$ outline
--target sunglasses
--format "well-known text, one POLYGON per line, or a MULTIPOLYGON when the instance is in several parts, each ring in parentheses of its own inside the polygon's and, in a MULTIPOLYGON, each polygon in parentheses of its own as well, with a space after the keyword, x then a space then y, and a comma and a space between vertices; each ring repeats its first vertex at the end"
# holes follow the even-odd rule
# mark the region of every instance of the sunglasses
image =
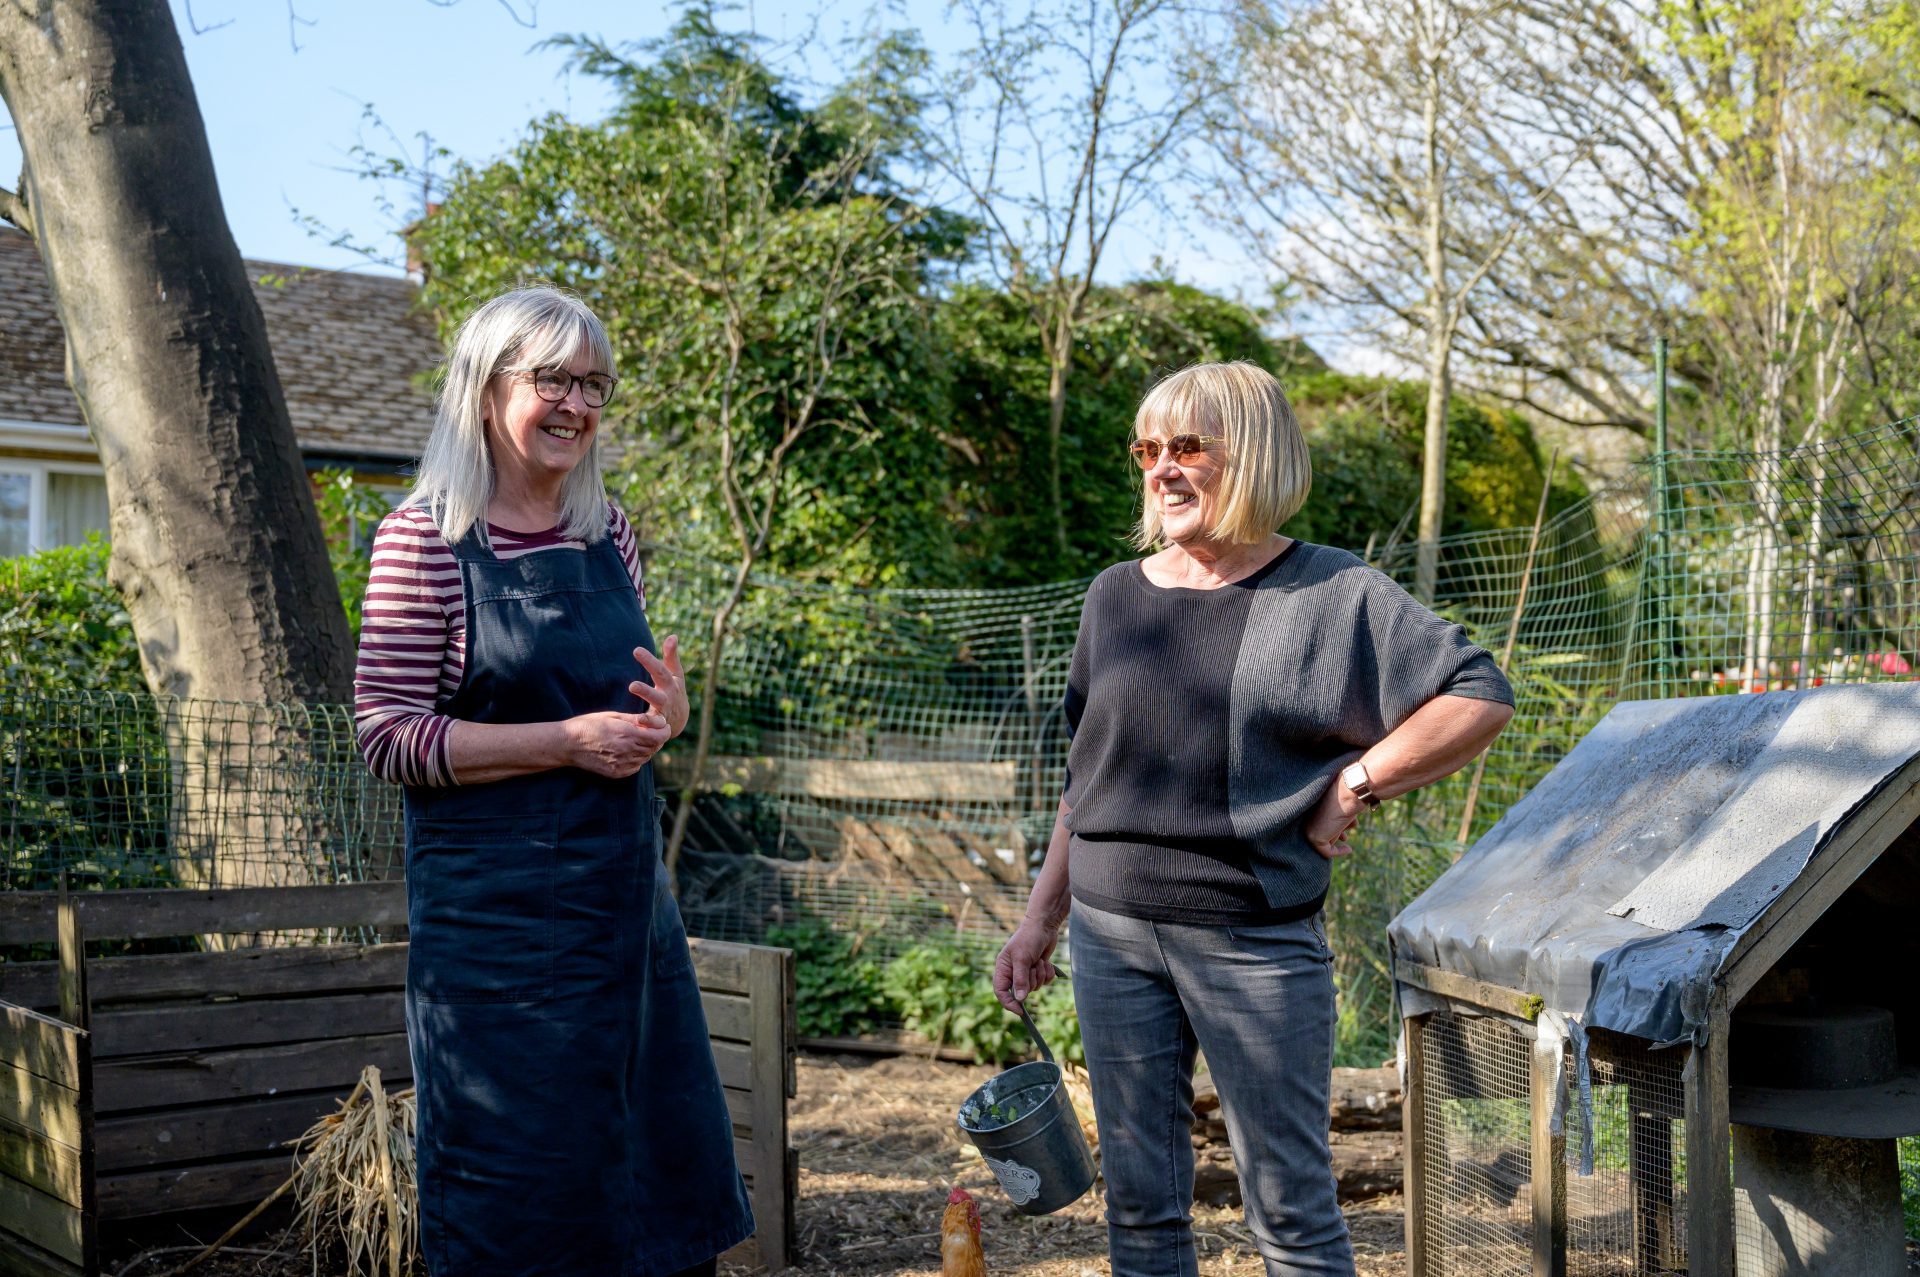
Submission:
POLYGON ((1185 463, 1204 453, 1210 446, 1226 442, 1226 437, 1182 432, 1164 441, 1153 438, 1137 439, 1129 445, 1128 450, 1142 470, 1149 470, 1158 464, 1163 448, 1170 453, 1176 463, 1185 463))

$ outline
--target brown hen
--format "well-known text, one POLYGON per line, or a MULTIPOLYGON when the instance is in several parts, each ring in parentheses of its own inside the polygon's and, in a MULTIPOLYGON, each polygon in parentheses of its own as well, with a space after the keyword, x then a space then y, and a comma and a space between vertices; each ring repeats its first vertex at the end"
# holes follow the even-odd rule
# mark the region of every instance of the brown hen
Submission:
POLYGON ((942 1277, 986 1277, 986 1267, 980 1237, 980 1221, 979 1208, 970 1194, 963 1189, 956 1188, 950 1193, 943 1217, 941 1231, 942 1277))

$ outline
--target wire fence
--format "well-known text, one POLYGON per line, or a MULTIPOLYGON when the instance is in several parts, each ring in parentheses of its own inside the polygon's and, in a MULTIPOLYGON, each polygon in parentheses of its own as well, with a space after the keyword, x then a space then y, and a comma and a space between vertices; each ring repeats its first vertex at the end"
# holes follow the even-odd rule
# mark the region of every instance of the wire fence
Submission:
MULTIPOLYGON (((1471 769, 1384 808, 1355 837, 1355 854, 1337 865, 1328 910, 1341 995, 1342 1062, 1377 1064, 1393 1032, 1385 924, 1624 698, 1770 691, 1912 676, 1920 632, 1920 425, 1911 420, 1777 454, 1664 453, 1542 526, 1445 541, 1436 606, 1498 655, 1511 637, 1517 713, 1478 775, 1471 769)), ((807 582, 757 580, 746 594, 723 659, 714 741, 681 866, 682 905, 694 933, 753 941, 769 926, 812 918, 861 930, 882 953, 911 945, 939 926, 990 944, 1018 918, 1058 803, 1067 743, 1060 707, 1085 581, 1006 591, 852 591, 807 582)), ((369 778, 356 756, 347 709, 243 706, 35 692, 30 671, 11 670, 0 687, 0 762, 8 785, 0 889, 46 888, 64 872, 84 886, 216 885, 351 880, 398 873, 401 841, 398 792, 369 778)), ((658 549, 649 558, 649 607, 656 634, 681 633, 693 664, 733 568, 658 549)), ((659 760, 663 787, 686 785, 692 753, 684 739, 659 760)), ((1384 572, 1411 583, 1413 547, 1395 544, 1376 557, 1384 572)))

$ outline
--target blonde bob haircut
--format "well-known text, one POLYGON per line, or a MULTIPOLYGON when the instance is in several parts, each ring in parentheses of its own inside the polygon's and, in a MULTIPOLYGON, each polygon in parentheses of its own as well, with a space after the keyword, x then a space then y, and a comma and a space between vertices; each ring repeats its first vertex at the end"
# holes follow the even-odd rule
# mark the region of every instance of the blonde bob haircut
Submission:
MULTIPOLYGON (((1231 544, 1254 544, 1282 526, 1304 503, 1311 486, 1311 466, 1305 439, 1279 381, 1266 371, 1248 360, 1197 364, 1175 372, 1156 384, 1141 401, 1134 424, 1134 437, 1166 439, 1184 432, 1225 437, 1225 455, 1216 493, 1219 501, 1210 535, 1231 544)), ((1159 506, 1143 497, 1142 508, 1133 539, 1137 549, 1149 550, 1161 545, 1163 528, 1159 506)))
MULTIPOLYGON (((486 436, 485 399, 493 379, 509 371, 563 365, 585 350, 598 370, 613 372, 613 352, 603 324, 579 298, 552 287, 538 286, 505 291, 484 302, 463 321, 455 335, 430 432, 407 504, 427 509, 450 546, 483 521, 497 481, 486 436)), ((607 498, 601 471, 600 437, 597 430, 585 456, 563 482, 561 524, 566 537, 592 542, 607 534, 607 498)))

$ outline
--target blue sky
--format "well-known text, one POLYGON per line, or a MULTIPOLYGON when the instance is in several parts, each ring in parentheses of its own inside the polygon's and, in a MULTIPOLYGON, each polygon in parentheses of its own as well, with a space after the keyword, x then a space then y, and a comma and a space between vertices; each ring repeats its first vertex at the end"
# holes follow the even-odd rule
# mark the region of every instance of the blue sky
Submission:
MULTIPOLYGON (((244 255, 259 259, 332 269, 383 270, 308 233, 295 219, 294 209, 366 243, 384 241, 398 219, 383 215, 376 185, 352 173, 352 147, 363 138, 388 151, 393 142, 362 119, 369 105, 404 144, 416 147, 423 132, 460 157, 481 160, 504 151, 531 118, 550 111, 597 119, 610 103, 602 84, 564 73, 564 56, 533 47, 554 34, 587 32, 617 43, 659 36, 676 12, 666 4, 576 0, 466 0, 294 0, 192 0, 171 0, 208 131, 228 219, 244 255)), ((1225 291, 1261 291, 1245 265, 1218 239, 1189 225, 1172 228, 1142 225, 1115 241, 1101 275, 1115 281, 1145 273, 1158 255, 1183 279, 1225 291)), ((865 3, 762 3, 737 9, 734 17, 778 41, 817 27, 825 48, 868 11, 865 3)), ((943 0, 894 3, 884 22, 919 27, 932 48, 954 47, 961 37, 946 27, 943 0)), ((0 184, 11 185, 20 155, 10 128, 0 134, 0 184)), ((834 78, 816 53, 812 68, 822 79, 834 78)))

